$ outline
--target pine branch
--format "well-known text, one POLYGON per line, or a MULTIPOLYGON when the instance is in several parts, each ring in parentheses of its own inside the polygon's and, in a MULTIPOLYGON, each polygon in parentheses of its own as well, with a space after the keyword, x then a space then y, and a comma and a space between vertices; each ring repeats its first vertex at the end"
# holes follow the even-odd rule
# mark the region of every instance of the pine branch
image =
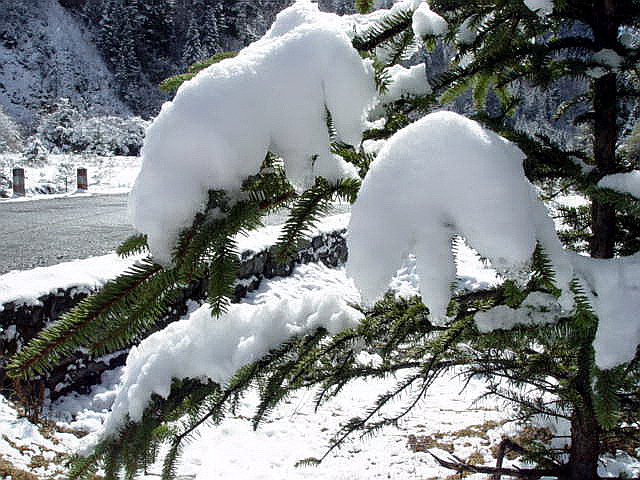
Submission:
POLYGON ((101 324, 107 323, 114 314, 123 314, 136 300, 145 284, 163 269, 148 259, 134 266, 127 272, 113 281, 108 282, 98 294, 89 297, 61 317, 59 321, 46 328, 10 360, 7 366, 7 374, 12 378, 25 380, 37 374, 43 374, 63 359, 71 355, 77 347, 91 345, 101 324))
POLYGON ((148 253, 149 251, 147 240, 147 235, 137 234, 129 237, 116 249, 116 253, 121 257, 125 258, 131 256, 144 253, 148 253))
POLYGON ((370 28, 366 31, 354 37, 352 43, 355 48, 360 51, 371 51, 381 44, 390 40, 397 36, 405 33, 411 26, 413 10, 405 10, 387 16, 379 23, 370 28))
POLYGON ((442 467, 462 473, 478 473, 492 475, 503 475, 530 480, 535 480, 544 477, 551 477, 562 478, 566 473, 566 467, 559 467, 547 469, 511 468, 487 467, 469 464, 454 456, 452 461, 446 461, 430 452, 430 454, 442 467))
POLYGON ((159 85, 160 90, 169 93, 176 90, 185 82, 195 77, 198 72, 212 65, 228 58, 232 58, 236 56, 238 52, 234 51, 217 53, 208 59, 201 62, 198 62, 190 66, 187 70, 187 72, 170 77, 162 81, 159 85))
POLYGON ((343 179, 331 184, 321 177, 316 179, 315 184, 301 195, 291 209, 290 215, 283 227, 283 231, 275 245, 276 257, 283 262, 294 254, 300 241, 307 237, 309 233, 320 220, 324 216, 330 211, 330 202, 335 199, 342 199, 354 203, 360 184, 359 180, 351 179, 343 179))

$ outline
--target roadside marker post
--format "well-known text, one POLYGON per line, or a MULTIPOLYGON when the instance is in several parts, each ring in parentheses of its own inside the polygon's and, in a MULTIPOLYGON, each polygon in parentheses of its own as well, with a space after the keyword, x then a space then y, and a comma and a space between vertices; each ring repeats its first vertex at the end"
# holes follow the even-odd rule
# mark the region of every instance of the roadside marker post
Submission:
POLYGON ((12 172, 13 176, 13 192, 14 196, 25 196, 25 176, 23 168, 13 168, 12 172))
POLYGON ((80 191, 88 191, 88 180, 87 169, 85 168, 78 168, 77 171, 77 190, 80 191))

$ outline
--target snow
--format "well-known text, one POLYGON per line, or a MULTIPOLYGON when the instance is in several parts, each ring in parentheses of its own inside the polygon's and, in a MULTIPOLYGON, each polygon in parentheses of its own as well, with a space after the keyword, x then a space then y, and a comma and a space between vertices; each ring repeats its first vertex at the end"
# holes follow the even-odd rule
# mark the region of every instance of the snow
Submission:
MULTIPOLYGON (((440 445, 450 445, 463 460, 478 451, 483 456, 485 466, 496 463, 490 451, 505 436, 513 436, 519 431, 518 425, 507 421, 511 411, 495 403, 473 404, 473 400, 483 393, 483 383, 473 380, 464 391, 462 379, 446 374, 432 386, 427 397, 398 426, 385 428, 373 438, 353 438, 316 468, 293 468, 298 459, 323 456, 333 434, 353 416, 362 414, 376 396, 394 385, 396 378, 355 381, 346 386, 339 396, 315 411, 313 407, 313 391, 300 391, 278 406, 258 431, 253 431, 248 421, 258 404, 255 392, 251 393, 240 402, 239 410, 219 425, 204 425, 188 445, 178 469, 178 476, 200 480, 239 478, 246 480, 309 479, 318 480, 408 478, 443 478, 452 473, 440 467, 426 451, 413 451, 412 446, 422 439, 437 438, 440 445)), ((317 264, 299 265, 291 278, 276 278, 262 282, 260 289, 250 295, 245 301, 255 308, 271 308, 289 301, 299 302, 311 297, 321 299, 340 294, 344 302, 358 302, 358 291, 342 269, 333 269, 317 264)), ((94 387, 91 395, 74 394, 58 400, 49 410, 61 427, 80 429, 98 435, 114 401, 122 392, 119 386, 123 369, 103 373, 102 384, 94 387)), ((0 405, 0 429, 10 438, 22 438, 22 444, 33 449, 21 452, 0 440, 0 455, 27 469, 34 451, 41 451, 39 444, 52 445, 43 441, 35 426, 19 416, 5 400, 0 405)), ((470 278, 464 281, 485 288, 485 282, 499 282, 499 277, 468 247, 457 239, 456 258, 459 274, 465 272, 470 278)), ((598 472, 632 477, 640 473, 640 462, 621 453, 617 457, 604 456, 598 472)), ((62 443, 54 448, 65 452, 73 451, 83 441, 70 434, 56 432, 54 437, 62 443)), ((409 262, 406 271, 398 274, 413 291, 417 292, 415 265, 409 262)), ((154 465, 136 480, 156 479, 162 465, 154 465)), ((374 354, 362 351, 358 357, 362 364, 374 364, 380 359, 374 354)), ((433 444, 430 451, 446 459, 449 453, 433 444)), ((56 478, 49 470, 37 471, 41 478, 56 478)), ((333 218, 334 225, 343 225, 348 215, 333 218)), ((552 429, 559 435, 566 433, 560 424, 552 429)), ((471 475, 469 480, 482 480, 483 475, 471 475)), ((516 461, 506 461, 505 466, 522 465, 516 461)), ((217 323, 208 318, 207 329, 217 323)), ((158 361, 167 362, 162 353, 158 361)))
POLYGON ((594 344, 596 365, 601 369, 609 369, 630 361, 635 357, 637 347, 640 343, 640 253, 627 257, 608 259, 595 259, 574 254, 571 259, 578 274, 584 291, 598 317, 598 328, 594 344))
POLYGON ((355 174, 355 168, 330 153, 330 143, 326 123, 326 108, 330 112, 338 137, 348 144, 359 145, 364 124, 364 113, 375 96, 372 68, 362 61, 346 34, 318 11, 317 5, 307 1, 299 1, 281 13, 265 37, 242 50, 237 56, 211 66, 180 87, 173 101, 164 104, 160 113, 148 129, 142 152, 143 164, 130 197, 130 216, 136 229, 148 235, 152 253, 157 261, 168 263, 179 232, 190 225, 195 214, 205 207, 208 189, 223 189, 233 199, 238 198, 242 183, 248 176, 257 173, 268 150, 283 157, 287 177, 298 186, 308 185, 317 174, 330 180, 355 174))
POLYGON ((370 139, 362 142, 362 148, 364 152, 370 154, 377 155, 382 148, 385 144, 387 140, 378 139, 380 140, 374 140, 370 139))
POLYGON ((611 189, 621 193, 626 193, 640 199, 640 170, 634 170, 630 172, 607 175, 598 182, 598 187, 611 189))
POLYGON ((131 257, 124 260, 114 253, 102 256, 62 263, 53 266, 43 267, 22 271, 14 270, 0 276, 0 311, 4 308, 4 304, 11 302, 17 305, 40 305, 39 297, 75 287, 78 291, 85 291, 97 289, 132 265, 139 257, 131 257))
POLYGON ((348 304, 357 304, 360 300, 360 296, 352 281, 345 274, 344 268, 330 268, 318 263, 310 263, 297 266, 291 276, 275 278, 261 284, 260 288, 248 294, 243 303, 254 305, 263 305, 269 303, 284 301, 301 301, 310 294, 318 293, 319 294, 340 297, 348 304))
POLYGON ((596 79, 600 78, 609 73, 606 69, 598 66, 598 67, 589 68, 587 71, 587 75, 592 78, 596 79))
POLYGON ((445 312, 451 296, 450 285, 455 280, 456 270, 451 249, 453 235, 460 235, 504 277, 523 281, 537 242, 542 244, 555 267, 557 284, 565 293, 561 299, 562 309, 570 309, 572 305, 568 285, 572 277, 572 268, 565 256, 545 207, 536 197, 535 191, 524 175, 522 167, 523 154, 516 146, 482 127, 477 123, 451 112, 440 112, 429 115, 396 133, 379 153, 364 181, 357 200, 353 206, 349 227, 348 245, 350 254, 347 268, 368 305, 384 294, 392 277, 409 253, 415 253, 422 299, 430 310, 433 322, 446 322, 445 312))
MULTIPOLYGON (((274 480, 282 478, 332 480, 340 478, 370 479, 396 478, 433 477, 440 478, 451 473, 438 466, 428 453, 411 450, 411 437, 442 435, 442 443, 449 442, 463 459, 479 450, 489 464, 492 460, 490 448, 501 440, 502 436, 516 432, 515 424, 503 421, 508 411, 492 405, 471 405, 472 401, 482 393, 482 382, 472 381, 462 393, 463 380, 447 375, 432 386, 430 395, 398 427, 387 427, 374 437, 364 440, 355 438, 330 456, 318 468, 294 468, 296 461, 312 456, 319 457, 325 452, 331 437, 345 422, 368 407, 375 396, 393 386, 397 378, 392 377, 382 380, 358 380, 347 385, 339 395, 315 412, 312 403, 313 391, 300 391, 277 408, 258 431, 253 431, 247 419, 258 404, 254 391, 241 401, 239 411, 219 425, 203 426, 185 450, 178 475, 204 480, 231 478, 274 480), (477 431, 487 430, 481 435, 473 434, 477 431), (211 450, 211 445, 216 445, 214 456, 211 450), (247 462, 247 452, 251 452, 251 458, 247 462), (487 422, 496 422, 486 428, 487 422)), ((317 264, 299 265, 291 277, 270 279, 246 298, 247 306, 256 309, 275 309, 289 302, 300 304, 313 298, 322 303, 339 295, 344 302, 357 302, 359 294, 342 269, 333 269, 317 264)), ((106 411, 115 399, 124 395, 118 380, 121 370, 103 374, 103 384, 94 388, 91 396, 75 394, 61 399, 51 406, 51 411, 61 420, 60 425, 92 432, 92 439, 102 431, 101 423, 110 415, 106 411)), ((203 311, 206 331, 199 331, 204 344, 207 332, 218 327, 223 333, 238 331, 240 326, 219 326, 203 311)), ((463 268, 471 275, 476 267, 481 276, 484 267, 471 251, 467 257, 475 260, 463 268)), ((179 345, 175 343, 156 357, 158 362, 166 365, 179 345)), ((380 360, 377 355, 362 351, 357 357, 362 364, 374 364, 380 360)), ((149 475, 141 475, 138 480, 154 478, 161 466, 157 465, 149 469, 149 475)), ((434 448, 433 452, 446 457, 447 452, 434 448)), ((248 346, 248 334, 238 346, 248 346)), ((145 375, 153 376, 153 367, 149 365, 145 375)), ((201 315, 198 309, 190 318, 201 315)), ((212 346, 209 354, 216 355, 212 346)))
POLYGON ((448 32, 448 25, 445 19, 431 10, 428 3, 424 2, 423 1, 413 13, 412 22, 412 29, 416 37, 423 39, 428 36, 441 36, 448 32))
MULTIPOLYGON (((120 113, 126 115, 131 110, 119 100, 114 87, 116 83, 113 76, 88 34, 84 31, 80 20, 76 18, 56 0, 29 1, 29 16, 12 25, 18 29, 13 33, 18 41, 14 48, 4 42, 0 42, 0 64, 2 68, 0 75, 0 103, 11 116, 33 128, 44 105, 50 104, 60 97, 70 98, 74 104, 91 106, 91 113, 95 115, 120 113)), ((10 3, 28 3, 24 2, 2 2, 2 15, 6 15, 10 3)), ((11 32, 11 21, 8 17, 2 25, 11 32)))
MULTIPOLYGON (((284 222, 285 218, 283 216, 281 224, 270 225, 254 230, 247 236, 239 235, 235 238, 239 252, 260 252, 274 245, 282 232, 284 222)), ((350 214, 348 213, 339 213, 322 218, 313 228, 310 228, 307 235, 312 238, 319 235, 329 233, 346 229, 350 214)), ((337 203, 333 205, 333 209, 337 211, 343 211, 348 209, 347 205, 337 203)), ((274 222, 278 219, 273 218, 274 222)))
POLYGON ((532 11, 536 12, 541 17, 548 15, 552 13, 554 7, 553 0, 524 0, 525 5, 532 11))
MULTIPOLYGON (((463 381, 453 376, 447 376, 435 382, 428 397, 398 427, 386 427, 373 438, 349 440, 342 449, 333 452, 320 466, 311 468, 295 468, 295 463, 302 458, 323 456, 333 434, 347 421, 367 408, 375 396, 392 387, 397 379, 392 377, 384 380, 357 380, 347 385, 338 397, 329 401, 317 411, 313 408, 313 390, 300 391, 278 406, 258 431, 253 431, 248 421, 257 406, 257 394, 252 392, 240 401, 238 412, 217 425, 204 425, 188 446, 178 467, 178 477, 199 480, 212 480, 238 478, 245 480, 313 479, 324 480, 349 479, 424 478, 443 478, 451 472, 438 466, 426 451, 414 452, 411 447, 411 435, 418 438, 439 435, 443 444, 450 443, 463 459, 476 451, 480 451, 488 464, 494 462, 489 450, 505 435, 512 435, 518 430, 514 423, 506 423, 505 417, 508 412, 493 405, 472 405, 473 400, 482 393, 482 382, 472 381, 463 392, 463 381)), ((74 402, 87 404, 87 408, 79 412, 78 420, 65 425, 76 427, 83 425, 91 432, 99 427, 83 419, 104 417, 102 402, 91 406, 87 396, 79 396, 74 402)), ((148 475, 141 474, 136 480, 154 479, 162 466, 155 465, 148 469, 148 475)), ((115 395, 115 387, 109 378, 99 389, 103 396, 109 390, 115 395)), ((376 362, 375 355, 359 355, 363 362, 376 362)), ((64 402, 56 406, 56 412, 66 414, 64 402)), ((433 447, 432 452, 446 457, 447 452, 433 447)), ((634 464, 632 459, 625 470, 631 473, 634 464)), ((482 476, 476 475, 469 480, 480 480, 482 476)))
MULTIPOLYGON (((0 457, 15 468, 42 479, 57 479, 62 477, 60 471, 45 462, 34 462, 39 457, 49 461, 55 458, 57 454, 66 453, 78 443, 73 435, 56 432, 52 435, 46 434, 45 431, 22 415, 17 410, 5 397, 0 395, 0 440, 0 457)), ((10 480, 11 476, 1 477, 10 480)), ((31 477, 17 477, 16 478, 32 478, 31 477)))
POLYGON ((477 37, 478 33, 475 29, 471 27, 471 19, 466 19, 460 26, 456 34, 456 41, 461 44, 465 45, 473 43, 477 37))
POLYGON ((612 49, 601 49, 601 50, 593 54, 592 59, 593 62, 606 67, 611 70, 616 71, 619 69, 623 62, 623 58, 612 49))
POLYGON ((10 176, 10 170, 14 167, 22 167, 25 172, 25 181, 26 197, 0 198, 0 202, 21 202, 32 200, 47 199, 79 195, 76 186, 76 169, 82 167, 87 169, 89 190, 81 195, 104 194, 120 194, 129 192, 140 170, 141 158, 126 156, 106 156, 71 154, 55 154, 48 155, 45 164, 38 166, 26 166, 20 155, 0 155, 0 164, 5 163, 5 172, 10 176))
POLYGON ((497 306, 485 311, 479 312, 474 315, 474 320, 478 329, 482 333, 487 333, 498 329, 509 330, 519 325, 526 326, 534 326, 555 323, 560 317, 561 311, 556 298, 552 295, 541 292, 533 292, 528 295, 519 308, 515 309, 505 305, 497 306))
POLYGON ((431 88, 427 80, 425 65, 426 64, 422 63, 417 65, 406 68, 400 65, 393 65, 386 70, 390 77, 391 81, 387 90, 381 99, 381 104, 387 104, 399 100, 402 96, 409 95, 416 96, 425 95, 431 92, 431 88))
MULTIPOLYGON (((113 435, 128 415, 134 420, 139 418, 152 393, 167 396, 173 378, 206 378, 224 384, 238 368, 257 358, 292 335, 311 331, 322 324, 332 333, 357 324, 361 317, 360 313, 347 305, 360 302, 360 296, 352 281, 346 276, 344 268, 332 269, 321 264, 299 265, 290 277, 278 278, 263 282, 258 290, 250 293, 242 304, 233 305, 228 313, 213 322, 208 305, 191 307, 192 314, 151 336, 131 351, 120 384, 114 393, 113 389, 95 388, 91 400, 74 395, 57 402, 56 411, 66 411, 77 417, 69 426, 89 429, 95 433, 85 441, 90 445, 101 435, 113 435), (108 407, 115 401, 112 413, 90 413, 108 407), (97 428, 105 420, 104 428, 97 428)), ((460 288, 482 287, 499 280, 469 247, 459 241, 458 254, 459 271, 469 276, 460 280, 460 288), (478 278, 472 283, 470 277, 478 278)), ((404 271, 398 272, 396 286, 398 295, 413 296, 417 291, 415 266, 409 263, 404 271)), ((341 214, 328 219, 317 228, 318 232, 339 230, 348 222, 349 214, 341 214)), ((111 385, 115 383, 115 373, 102 380, 111 385)), ((278 232, 271 230, 272 241, 278 232)), ((63 414, 58 413, 59 417, 68 420, 63 414)))
POLYGON ((317 292, 311 292, 296 300, 287 299, 258 305, 244 304, 233 304, 225 314, 213 321, 209 305, 204 305, 184 320, 174 322, 163 330, 148 337, 130 351, 125 368, 122 382, 111 413, 105 423, 103 436, 109 437, 117 433, 128 417, 133 421, 139 421, 153 393, 165 398, 169 396, 172 379, 197 378, 208 379, 222 385, 226 384, 238 369, 258 359, 294 335, 302 335, 323 327, 334 334, 343 329, 356 326, 362 317, 361 313, 349 306, 338 296, 317 292))

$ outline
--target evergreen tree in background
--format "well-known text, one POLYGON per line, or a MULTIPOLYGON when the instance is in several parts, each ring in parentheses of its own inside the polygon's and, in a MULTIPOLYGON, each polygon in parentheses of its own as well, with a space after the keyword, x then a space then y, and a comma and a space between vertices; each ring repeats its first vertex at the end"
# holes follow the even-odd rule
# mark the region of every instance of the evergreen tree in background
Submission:
MULTIPOLYGON (((523 422, 541 415, 571 422, 571 445, 568 451, 556 451, 536 441, 523 445, 502 441, 498 467, 481 467, 439 458, 443 465, 456 470, 531 479, 549 477, 570 480, 595 480, 600 456, 621 446, 639 443, 640 359, 602 372, 595 366, 593 345, 599 322, 578 282, 573 285, 576 309, 553 325, 523 326, 480 334, 473 319, 476 312, 499 306, 517 308, 532 291, 558 295, 552 266, 542 248, 534 254, 530 279, 524 287, 508 281, 498 288, 457 294, 449 306, 450 321, 443 327, 430 323, 427 309, 418 298, 407 300, 387 296, 366 313, 366 318, 359 326, 330 337, 324 329, 291 339, 261 359, 239 370, 227 386, 190 380, 175 381, 168 399, 155 398, 139 423, 128 423, 117 439, 105 439, 89 457, 77 459, 71 477, 86 478, 102 463, 109 478, 142 471, 157 458, 160 444, 170 445, 164 461, 164 478, 172 478, 183 443, 205 422, 220 422, 247 389, 257 387, 261 399, 253 421, 256 426, 291 392, 312 386, 319 387, 318 404, 337 394, 347 382, 359 378, 379 378, 402 373, 396 387, 372 401, 372 407, 337 432, 327 454, 354 432, 370 433, 397 422, 427 395, 429 386, 442 374, 454 371, 486 380, 488 395, 514 403, 523 422), (501 467, 502 457, 510 448, 536 464, 533 468, 511 469, 501 467), (389 403, 409 391, 405 409, 398 415, 377 417, 389 403), (381 356, 380 366, 363 366, 356 361, 356 353, 362 347, 381 356)), ((565 208, 564 215, 580 232, 565 236, 570 243, 587 231, 591 257, 605 258, 637 252, 640 228, 638 199, 597 187, 603 175, 627 172, 638 165, 632 153, 635 137, 621 138, 621 114, 638 96, 638 50, 618 40, 620 32, 640 25, 640 3, 636 0, 556 0, 549 11, 533 11, 521 0, 432 0, 430 8, 446 19, 450 28, 443 39, 434 35, 416 39, 412 28, 413 10, 398 11, 352 40, 355 48, 375 61, 380 91, 386 90, 386 68, 401 61, 418 44, 432 49, 439 40, 452 44, 456 52, 450 69, 433 80, 433 93, 425 97, 405 97, 386 108, 386 126, 365 132, 366 138, 386 138, 418 117, 471 90, 478 120, 518 145, 526 155, 525 174, 551 197, 564 192, 578 192, 590 200, 590 213, 565 208), (567 78, 582 78, 589 87, 574 98, 564 98, 559 115, 583 107, 575 118, 593 141, 580 149, 555 143, 550 137, 516 129, 510 117, 527 91, 521 85, 545 91, 567 78), (374 55, 385 50, 383 59, 374 55)), ((118 349, 149 331, 166 312, 182 285, 203 278, 209 281, 208 299, 214 313, 221 314, 229 304, 238 263, 232 240, 238 232, 249 232, 259 226, 261 217, 286 205, 291 214, 277 247, 285 259, 334 198, 355 201, 361 182, 347 179, 332 183, 320 178, 304 193, 295 193, 273 155, 268 155, 260 172, 245 182, 246 200, 228 205, 224 192, 210 191, 208 206, 179 238, 172 266, 161 266, 147 259, 71 311, 22 350, 10 363, 10 375, 23 380, 44 372, 82 345, 96 355, 118 349), (206 220, 215 208, 227 215, 206 220)), ((336 143, 333 151, 358 167, 363 177, 372 158, 361 150, 336 143)), ((137 236, 124 243, 119 252, 124 255, 147 250, 145 237, 137 236)), ((370 11, 374 2, 356 2, 360 9, 370 11)), ((249 5, 240 7, 249 16, 249 5)))
POLYGON ((182 58, 183 63, 189 65, 204 59, 206 56, 200 42, 200 33, 196 21, 192 17, 187 30, 185 43, 182 58))

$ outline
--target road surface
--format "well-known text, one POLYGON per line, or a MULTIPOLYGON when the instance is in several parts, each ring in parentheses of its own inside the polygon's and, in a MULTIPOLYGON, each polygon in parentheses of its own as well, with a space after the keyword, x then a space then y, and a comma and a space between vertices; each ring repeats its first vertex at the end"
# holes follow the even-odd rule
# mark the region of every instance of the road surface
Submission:
MULTIPOLYGON (((106 254, 115 250, 120 243, 134 232, 127 219, 127 194, 66 197, 16 202, 0 202, 0 274, 13 270, 23 270, 106 254)), ((283 223, 286 219, 286 211, 266 217, 264 224, 271 225, 283 223)), ((348 212, 348 205, 335 205, 334 213, 348 212)))
POLYGON ((22 270, 51 265, 75 259, 101 255, 111 252, 126 238, 134 232, 127 218, 127 194, 67 197, 17 202, 0 202, 0 274, 13 270, 22 270))

